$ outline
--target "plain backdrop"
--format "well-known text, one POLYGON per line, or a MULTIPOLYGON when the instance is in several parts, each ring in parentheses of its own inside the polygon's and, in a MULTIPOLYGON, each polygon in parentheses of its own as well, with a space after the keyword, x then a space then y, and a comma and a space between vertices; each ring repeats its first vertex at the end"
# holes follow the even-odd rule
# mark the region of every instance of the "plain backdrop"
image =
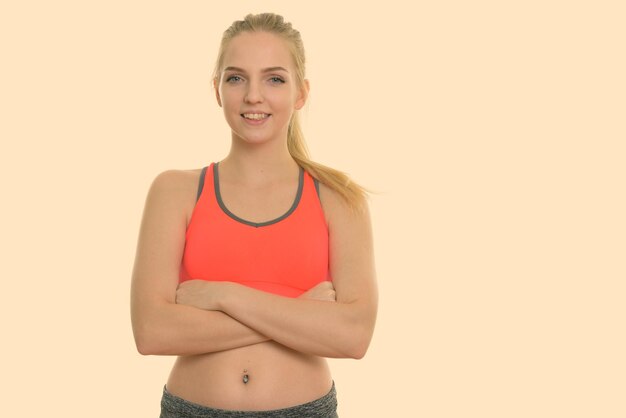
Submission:
POLYGON ((150 183, 163 170, 200 168, 227 155, 230 133, 210 86, 210 76, 223 30, 247 13, 270 11, 284 15, 303 35, 312 94, 303 115, 305 133, 313 159, 349 173, 356 181, 378 192, 371 199, 380 299, 378 321, 371 346, 364 360, 331 359, 341 417, 626 417, 625 199, 626 31, 622 1, 535 1, 347 2, 72 1, 5 1, 0 8, 0 125, 2 313, 2 416, 157 417, 161 392, 174 358, 138 355, 133 342, 129 309, 130 279, 143 206, 150 183))

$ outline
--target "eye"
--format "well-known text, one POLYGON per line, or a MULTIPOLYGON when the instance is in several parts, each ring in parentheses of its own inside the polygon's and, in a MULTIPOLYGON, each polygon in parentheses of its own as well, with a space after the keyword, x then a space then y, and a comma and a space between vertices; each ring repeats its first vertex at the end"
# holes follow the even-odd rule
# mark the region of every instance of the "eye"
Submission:
POLYGON ((281 84, 286 82, 280 77, 276 76, 270 78, 270 81, 272 81, 272 83, 277 83, 281 84))
POLYGON ((226 82, 231 83, 241 80, 241 77, 237 76, 238 75, 234 75, 229 77, 226 79, 226 82))

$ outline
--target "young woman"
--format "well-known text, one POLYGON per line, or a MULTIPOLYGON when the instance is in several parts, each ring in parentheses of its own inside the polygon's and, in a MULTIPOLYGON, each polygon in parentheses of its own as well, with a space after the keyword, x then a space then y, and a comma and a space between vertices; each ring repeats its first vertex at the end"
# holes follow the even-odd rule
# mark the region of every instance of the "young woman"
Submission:
POLYGON ((336 390, 325 357, 360 359, 365 355, 373 333, 377 309, 377 291, 370 220, 365 191, 340 172, 309 160, 298 121, 298 110, 304 106, 309 90, 301 35, 277 14, 248 15, 224 32, 213 80, 217 100, 232 131, 230 152, 224 159, 197 170, 167 170, 156 177, 148 192, 140 230, 132 281, 131 300, 132 325, 138 351, 145 355, 178 355, 163 392, 161 417, 337 417, 336 390))

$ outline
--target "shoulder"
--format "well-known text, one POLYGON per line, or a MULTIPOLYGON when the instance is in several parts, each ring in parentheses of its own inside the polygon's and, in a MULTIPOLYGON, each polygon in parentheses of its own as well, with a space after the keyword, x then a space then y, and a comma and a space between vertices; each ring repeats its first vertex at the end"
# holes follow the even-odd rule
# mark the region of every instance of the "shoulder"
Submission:
POLYGON ((190 169, 186 170, 180 169, 171 169, 160 172, 153 179, 149 189, 146 202, 146 206, 152 206, 156 205, 163 206, 168 206, 170 209, 184 212, 188 220, 189 219, 196 201, 197 192, 202 168, 198 169, 190 169))
POLYGON ((370 222, 369 206, 367 200, 363 201, 359 210, 351 208, 341 194, 335 190, 319 181, 319 197, 327 223, 330 229, 349 229, 367 227, 370 222))
POLYGON ((188 189, 193 186, 193 182, 198 183, 202 169, 191 169, 187 170, 177 169, 170 169, 161 172, 156 175, 152 182, 151 187, 162 191, 169 191, 169 192, 188 189))

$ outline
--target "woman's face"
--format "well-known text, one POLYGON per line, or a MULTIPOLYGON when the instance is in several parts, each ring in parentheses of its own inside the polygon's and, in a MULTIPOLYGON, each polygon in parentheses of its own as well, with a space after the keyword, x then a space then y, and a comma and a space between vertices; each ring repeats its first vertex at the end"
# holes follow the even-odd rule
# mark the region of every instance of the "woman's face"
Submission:
POLYGON ((306 99, 306 91, 300 91, 296 84, 295 69, 287 42, 276 35, 265 32, 243 32, 232 39, 224 54, 223 65, 219 86, 215 86, 218 103, 223 109, 227 121, 236 136, 249 143, 260 143, 273 140, 286 140, 289 121, 295 110, 302 108, 306 99))

